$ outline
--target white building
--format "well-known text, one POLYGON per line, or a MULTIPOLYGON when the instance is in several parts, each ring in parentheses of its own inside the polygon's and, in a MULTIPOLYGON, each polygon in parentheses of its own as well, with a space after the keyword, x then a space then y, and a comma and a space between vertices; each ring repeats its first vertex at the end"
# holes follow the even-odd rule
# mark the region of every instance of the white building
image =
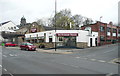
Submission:
POLYGON ((8 39, 4 39, 1 34, 2 31, 9 32, 16 32, 14 31, 18 29, 18 28, 12 21, 8 21, 6 22, 0 23, 0 42, 5 41, 3 40, 7 40, 8 39))
POLYGON ((56 30, 52 30, 50 31, 39 32, 35 33, 25 34, 26 41, 33 43, 45 43, 49 44, 50 43, 54 43, 56 42, 58 47, 61 46, 76 47, 85 48, 83 47, 97 46, 96 42, 97 42, 98 33, 96 32, 92 32, 90 36, 90 34, 89 31, 79 30, 58 30, 54 31, 56 30))

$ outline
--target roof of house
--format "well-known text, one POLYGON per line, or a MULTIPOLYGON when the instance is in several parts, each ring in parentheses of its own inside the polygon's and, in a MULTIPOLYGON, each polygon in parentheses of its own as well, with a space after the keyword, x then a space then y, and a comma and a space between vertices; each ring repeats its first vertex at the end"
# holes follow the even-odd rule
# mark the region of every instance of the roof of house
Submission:
MULTIPOLYGON (((55 30, 55 27, 43 26, 43 28, 47 31, 51 30, 55 30)), ((66 29, 62 28, 56 27, 56 30, 64 30, 66 29)))
POLYGON ((10 22, 12 21, 5 21, 7 22, 0 23, 0 27, 1 26, 10 22))

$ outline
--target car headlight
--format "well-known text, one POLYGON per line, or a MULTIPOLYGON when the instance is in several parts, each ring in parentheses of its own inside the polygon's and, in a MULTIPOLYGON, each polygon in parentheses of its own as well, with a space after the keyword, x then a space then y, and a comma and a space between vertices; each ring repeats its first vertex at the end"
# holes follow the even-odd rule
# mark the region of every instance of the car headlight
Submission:
POLYGON ((30 48, 31 48, 31 46, 27 46, 30 48))

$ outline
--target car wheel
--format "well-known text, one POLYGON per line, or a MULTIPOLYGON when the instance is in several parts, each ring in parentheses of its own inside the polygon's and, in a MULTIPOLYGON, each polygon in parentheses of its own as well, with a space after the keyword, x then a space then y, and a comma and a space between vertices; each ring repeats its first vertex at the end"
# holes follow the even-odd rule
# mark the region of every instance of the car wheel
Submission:
POLYGON ((29 48, 26 48, 27 51, 29 51, 29 48))

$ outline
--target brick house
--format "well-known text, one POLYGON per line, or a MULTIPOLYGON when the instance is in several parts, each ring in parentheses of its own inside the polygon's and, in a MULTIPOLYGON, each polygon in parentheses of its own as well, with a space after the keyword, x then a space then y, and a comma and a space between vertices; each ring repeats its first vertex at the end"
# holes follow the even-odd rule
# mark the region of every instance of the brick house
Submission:
POLYGON ((98 35, 97 42, 100 47, 100 45, 111 44, 116 42, 120 42, 120 27, 118 26, 114 26, 111 21, 109 24, 98 21, 97 22, 93 24, 87 25, 81 27, 81 30, 84 30, 89 27, 90 29, 91 27, 91 32, 98 32, 98 35))

